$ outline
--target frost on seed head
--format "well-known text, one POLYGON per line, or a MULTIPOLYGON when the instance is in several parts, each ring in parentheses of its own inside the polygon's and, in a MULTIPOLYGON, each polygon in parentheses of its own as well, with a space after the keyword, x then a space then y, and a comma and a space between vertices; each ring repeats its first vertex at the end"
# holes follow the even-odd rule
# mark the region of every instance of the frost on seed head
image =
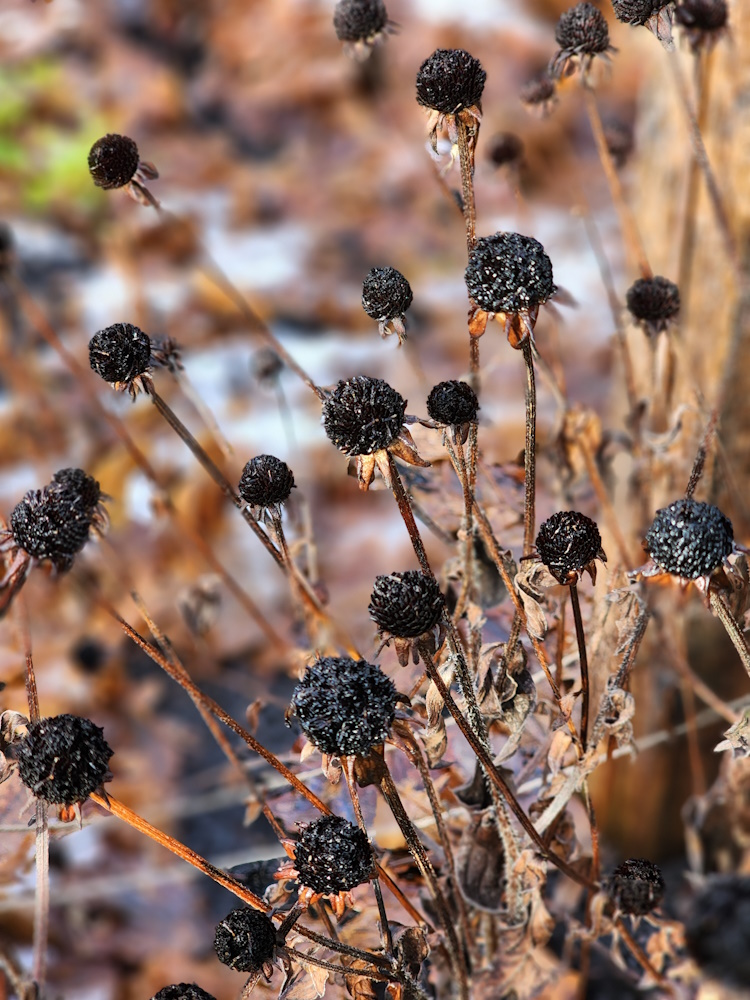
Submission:
POLYGON ((320 818, 304 828, 294 850, 294 860, 299 883, 316 893, 331 894, 348 891, 369 880, 373 869, 373 860, 368 838, 360 828, 341 818, 329 814, 320 818))
POLYGON ((684 579, 694 579, 711 575, 734 550, 734 537, 732 522, 714 505, 689 499, 681 499, 658 511, 645 537, 644 547, 655 564, 663 571, 684 579))
POLYGON ((349 457, 372 454, 387 447, 398 437, 403 424, 406 408, 406 400, 384 380, 363 376, 356 376, 340 382, 323 404, 322 413, 324 427, 328 437, 337 448, 349 457))
POLYGON ((423 62, 418 71, 416 81, 417 100, 420 105, 444 115, 453 115, 464 109, 481 106, 481 100, 486 78, 486 74, 479 60, 463 49, 438 49, 423 62))
POLYGON ((222 963, 238 971, 253 973, 264 971, 270 966, 274 959, 276 943, 276 929, 270 918, 260 911, 248 907, 234 909, 216 926, 214 944, 215 952, 222 963))
POLYGON ((103 738, 103 730, 87 719, 66 714, 43 719, 29 724, 26 736, 15 747, 20 779, 36 797, 53 804, 69 806, 86 800, 109 776, 108 761, 114 753, 103 738))
POLYGON ((549 299, 556 290, 553 280, 551 261, 540 242, 533 238, 510 232, 500 232, 488 237, 479 238, 471 252, 465 274, 465 278, 469 294, 478 307, 488 313, 522 314, 528 312, 549 299))

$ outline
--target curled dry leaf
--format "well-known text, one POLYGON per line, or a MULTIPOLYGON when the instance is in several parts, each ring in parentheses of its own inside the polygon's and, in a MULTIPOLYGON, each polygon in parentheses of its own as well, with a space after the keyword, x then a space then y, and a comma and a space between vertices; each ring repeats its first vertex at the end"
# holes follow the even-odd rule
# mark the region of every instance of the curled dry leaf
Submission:
POLYGON ((347 975, 345 978, 345 984, 348 995, 357 1000, 376 1000, 377 996, 373 984, 372 980, 362 975, 347 975))
POLYGON ((541 562, 535 561, 521 568, 515 577, 515 586, 524 607, 527 620, 527 629, 532 636, 540 640, 544 638, 548 629, 548 625, 543 608, 544 597, 542 592, 544 588, 559 584, 541 562))
POLYGON ((27 717, 18 712, 10 710, 6 710, 0 714, 0 750, 4 750, 18 741, 25 735, 29 722, 27 717))
POLYGON ((621 688, 613 687, 610 682, 602 698, 599 711, 592 732, 590 744, 594 748, 605 736, 614 737, 618 747, 628 747, 635 753, 635 744, 633 738, 632 720, 635 712, 635 701, 632 695, 621 688))
POLYGON ((324 995, 330 972, 306 961, 297 954, 292 965, 292 971, 285 982, 279 994, 279 1000, 316 1000, 324 995))
POLYGON ((461 893, 468 902, 485 911, 496 913, 502 912, 505 880, 503 847, 491 808, 474 815, 463 832, 456 853, 456 868, 458 883, 461 893))
POLYGON ((430 949, 424 929, 417 926, 405 928, 398 936, 394 935, 395 953, 399 963, 399 968, 407 972, 415 979, 419 978, 422 966, 430 953, 430 949))
POLYGON ((724 733, 725 739, 714 748, 716 752, 729 750, 734 758, 750 756, 750 708, 746 708, 740 719, 724 733))

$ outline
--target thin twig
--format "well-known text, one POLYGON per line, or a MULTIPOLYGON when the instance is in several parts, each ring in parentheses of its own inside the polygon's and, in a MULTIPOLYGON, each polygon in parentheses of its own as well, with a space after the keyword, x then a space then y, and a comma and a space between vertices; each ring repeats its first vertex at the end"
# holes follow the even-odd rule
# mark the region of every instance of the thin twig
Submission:
POLYGON ((585 754, 587 747, 587 741, 589 714, 589 681, 587 652, 578 592, 577 583, 573 582, 569 587, 578 648, 581 678, 582 706, 580 734, 582 748, 585 754))
POLYGON ((743 665, 750 677, 750 647, 745 633, 735 618, 723 593, 713 588, 709 588, 709 599, 711 608, 715 614, 719 618, 737 651, 743 665))
POLYGON ((525 394, 525 407, 526 413, 525 426, 524 473, 525 492, 524 497, 524 532, 523 557, 532 555, 535 537, 536 456, 536 420, 537 406, 533 356, 530 337, 526 337, 522 343, 522 348, 526 371, 525 394))

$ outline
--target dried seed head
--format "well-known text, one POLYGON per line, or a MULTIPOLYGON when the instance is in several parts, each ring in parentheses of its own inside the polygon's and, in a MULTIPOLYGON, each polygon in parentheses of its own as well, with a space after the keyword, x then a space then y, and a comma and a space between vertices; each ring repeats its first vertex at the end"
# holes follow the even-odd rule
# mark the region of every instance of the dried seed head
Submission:
POLYGON ((322 417, 326 434, 335 446, 349 457, 372 454, 389 446, 398 436, 404 421, 406 400, 384 380, 365 376, 356 376, 340 382, 323 404, 322 417))
POLYGON ((750 980, 750 877, 733 873, 709 877, 693 902, 685 923, 686 944, 689 952, 707 976, 731 986, 746 988, 750 980))
POLYGON ((213 996, 195 984, 180 983, 162 988, 151 1000, 216 1000, 213 996))
POLYGON ((388 23, 388 17, 385 5, 381 0, 340 0, 336 6, 333 17, 333 25, 339 40, 345 42, 352 42, 365 41, 373 38, 385 29, 388 23))
POLYGON ((441 621, 444 604, 444 598, 435 579, 418 570, 411 570, 376 577, 369 606, 370 617, 376 624, 380 632, 387 632, 397 638, 415 638, 431 630, 441 621))
POLYGON ((519 93, 520 101, 528 111, 542 117, 550 113, 557 99, 556 88, 556 83, 546 71, 541 75, 527 82, 521 89, 519 93))
POLYGON ((607 148, 617 167, 623 167, 634 147, 634 139, 632 127, 624 122, 610 119, 604 123, 604 135, 607 148))
POLYGON ((392 682, 379 667, 363 660, 356 661, 349 658, 324 657, 319 659, 308 668, 292 697, 291 713, 297 717, 308 739, 325 754, 339 756, 355 755, 367 756, 375 745, 382 743, 387 736, 395 716, 396 690, 392 682))
POLYGON ((579 54, 594 55, 606 52, 610 47, 608 27, 607 22, 602 13, 590 2, 581 2, 566 11, 560 16, 555 32, 555 38, 561 49, 569 54, 579 54))
POLYGON ((659 905, 664 893, 665 885, 660 869, 650 861, 643 859, 629 859, 615 868, 606 885, 607 894, 621 912, 628 914, 642 916, 647 914, 659 905))
POLYGON ((113 752, 103 737, 103 730, 87 719, 67 714, 41 719, 29 725, 26 736, 15 747, 20 780, 39 798, 53 804, 69 806, 86 800, 90 794, 100 787, 109 775, 108 764, 113 752))
POLYGON ((409 281, 396 269, 389 266, 372 268, 364 279, 362 293, 362 306, 367 315, 378 321, 387 321, 402 317, 412 303, 413 297, 409 281))
POLYGON ((423 62, 418 71, 416 81, 417 100, 420 105, 443 114, 455 114, 466 108, 481 107, 481 99, 487 75, 480 62, 463 49, 438 49, 423 62))
POLYGON ((555 513, 541 525, 536 540, 536 546, 541 560, 560 583, 566 584, 577 579, 581 572, 601 554, 601 538, 599 530, 595 522, 583 514, 575 511, 564 511, 555 513))
POLYGON ((522 314, 545 302, 556 290, 553 279, 551 262, 541 243, 530 237, 508 232, 499 232, 492 236, 479 238, 471 251, 465 277, 470 296, 479 308, 489 313, 522 314))
POLYGON ((645 279, 641 278, 636 280, 626 293, 626 305, 633 317, 646 328, 648 332, 656 333, 664 330, 680 310, 680 296, 678 286, 660 275, 645 279))
POLYGON ((107 382, 116 386, 130 386, 136 378, 148 372, 151 358, 151 342, 149 336, 136 326, 126 323, 116 323, 96 333, 89 342, 89 358, 91 368, 107 382))
POLYGON ((48 489, 62 491, 73 502, 78 500, 84 510, 93 512, 101 502, 102 498, 99 482, 79 468, 65 468, 54 473, 48 489))
POLYGON ((685 579, 694 579, 708 575, 718 569, 735 548, 732 522, 714 505, 689 499, 681 499, 658 511, 647 533, 643 545, 655 564, 663 571, 685 579))
POLYGON ((360 828, 339 817, 328 815, 320 818, 304 828, 294 850, 294 861, 299 883, 316 893, 331 894, 348 891, 369 880, 373 869, 373 860, 368 838, 360 828))
POLYGON ((495 167, 512 166, 520 164, 524 155, 524 148, 522 140, 515 133, 507 132, 500 132, 493 136, 489 143, 488 158, 495 167))
POLYGON ((615 16, 622 22, 634 25, 645 25, 653 15, 674 0, 612 0, 615 16))
POLYGON ((286 503, 295 485, 293 475, 287 464, 274 456, 264 454, 255 457, 246 464, 239 482, 238 492, 242 499, 252 506, 266 507, 286 503))
POLYGON ((216 926, 215 933, 214 946, 217 956, 222 963, 237 971, 252 973, 260 972, 265 965, 273 961, 276 944, 276 929, 270 918, 263 913, 248 907, 234 909, 216 926))
POLYGON ((139 152, 136 143, 129 137, 116 134, 108 134, 95 142, 88 155, 88 166, 96 186, 106 189, 122 188, 132 180, 139 166, 139 152))
POLYGON ((684 0, 675 8, 675 19, 678 24, 686 28, 705 33, 718 32, 726 27, 728 19, 728 8, 726 0, 684 0))
POLYGON ((456 426, 471 422, 476 421, 479 407, 477 396, 471 386, 464 382, 456 380, 450 380, 437 384, 431 391, 427 400, 427 412, 431 419, 441 424, 456 426))

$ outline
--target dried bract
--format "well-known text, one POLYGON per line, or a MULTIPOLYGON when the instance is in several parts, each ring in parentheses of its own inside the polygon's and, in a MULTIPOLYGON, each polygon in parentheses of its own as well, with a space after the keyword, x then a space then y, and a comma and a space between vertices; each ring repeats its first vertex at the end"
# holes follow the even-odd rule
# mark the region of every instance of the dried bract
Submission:
POLYGON ((26 736, 16 745, 15 750, 20 778, 36 797, 57 805, 69 806, 84 801, 110 777, 108 764, 113 752, 103 737, 103 730, 87 719, 67 714, 42 719, 29 724, 26 736))

